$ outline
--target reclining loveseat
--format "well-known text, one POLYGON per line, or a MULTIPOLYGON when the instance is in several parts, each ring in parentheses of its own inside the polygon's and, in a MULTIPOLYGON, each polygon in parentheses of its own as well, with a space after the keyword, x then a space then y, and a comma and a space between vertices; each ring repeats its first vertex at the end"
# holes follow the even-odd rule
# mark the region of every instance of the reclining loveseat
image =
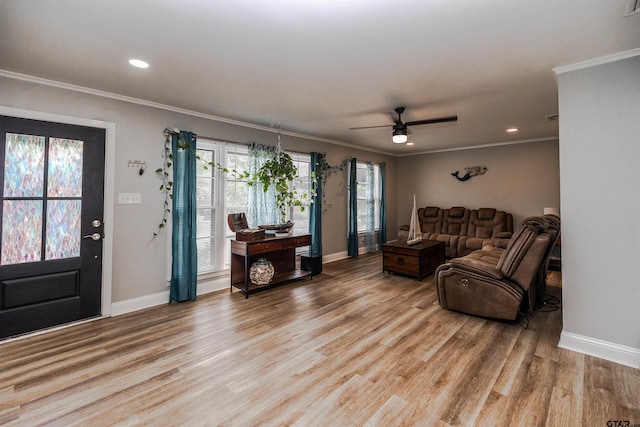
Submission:
POLYGON ((444 308, 484 317, 515 320, 520 312, 534 313, 535 308, 541 304, 545 288, 545 274, 551 252, 559 235, 560 227, 559 217, 553 215, 546 215, 539 217, 530 217, 525 219, 504 249, 494 246, 487 246, 463 257, 455 258, 437 268, 435 275, 436 286, 439 303, 444 308))

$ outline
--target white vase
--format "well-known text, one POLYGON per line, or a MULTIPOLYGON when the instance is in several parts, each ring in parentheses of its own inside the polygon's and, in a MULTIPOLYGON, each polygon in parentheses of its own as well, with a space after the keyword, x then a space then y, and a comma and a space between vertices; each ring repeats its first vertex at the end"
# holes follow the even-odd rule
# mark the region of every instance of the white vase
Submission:
POLYGON ((269 284, 275 272, 274 268, 271 262, 265 258, 260 258, 252 264, 249 271, 249 277, 252 283, 259 286, 265 285, 269 284))

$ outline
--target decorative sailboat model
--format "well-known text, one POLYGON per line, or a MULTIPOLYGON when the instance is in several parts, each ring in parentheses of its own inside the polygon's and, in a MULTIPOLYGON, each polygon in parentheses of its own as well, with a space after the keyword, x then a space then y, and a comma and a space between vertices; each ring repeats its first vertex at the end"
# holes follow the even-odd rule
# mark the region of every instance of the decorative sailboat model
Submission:
POLYGON ((413 202, 413 208, 410 222, 409 235, 408 233, 407 244, 409 245, 413 245, 418 243, 422 241, 422 234, 418 217, 417 212, 415 195, 414 193, 413 202))

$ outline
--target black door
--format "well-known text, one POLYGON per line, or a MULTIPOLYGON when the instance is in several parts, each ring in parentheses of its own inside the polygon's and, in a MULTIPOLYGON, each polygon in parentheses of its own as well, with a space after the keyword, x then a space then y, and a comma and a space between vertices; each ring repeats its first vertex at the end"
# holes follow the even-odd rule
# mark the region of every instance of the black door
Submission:
POLYGON ((101 311, 105 133, 103 129, 0 116, 0 339, 100 315, 101 311))

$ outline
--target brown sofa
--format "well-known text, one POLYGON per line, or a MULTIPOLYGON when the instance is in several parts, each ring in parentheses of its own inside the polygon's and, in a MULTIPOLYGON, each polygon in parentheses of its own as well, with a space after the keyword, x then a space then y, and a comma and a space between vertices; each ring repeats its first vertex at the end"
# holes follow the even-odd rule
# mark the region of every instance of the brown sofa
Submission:
POLYGON ((551 251, 557 239, 560 229, 559 217, 546 215, 541 217, 531 217, 524 220, 505 249, 489 246, 463 257, 453 259, 437 268, 435 275, 435 280, 439 303, 444 308, 485 317, 513 320, 517 318, 518 313, 527 311, 533 314, 535 308, 541 304, 544 287, 544 275, 551 251))
MULTIPOLYGON (((444 241, 446 258, 452 258, 464 256, 487 245, 491 245, 504 248, 508 243, 513 231, 513 219, 511 214, 491 208, 483 208, 472 210, 462 207, 454 207, 447 209, 442 209, 438 207, 428 207, 418 209, 418 218, 421 226, 422 238, 426 240, 444 241)), ((409 225, 402 225, 397 235, 398 240, 407 240, 409 225)))

